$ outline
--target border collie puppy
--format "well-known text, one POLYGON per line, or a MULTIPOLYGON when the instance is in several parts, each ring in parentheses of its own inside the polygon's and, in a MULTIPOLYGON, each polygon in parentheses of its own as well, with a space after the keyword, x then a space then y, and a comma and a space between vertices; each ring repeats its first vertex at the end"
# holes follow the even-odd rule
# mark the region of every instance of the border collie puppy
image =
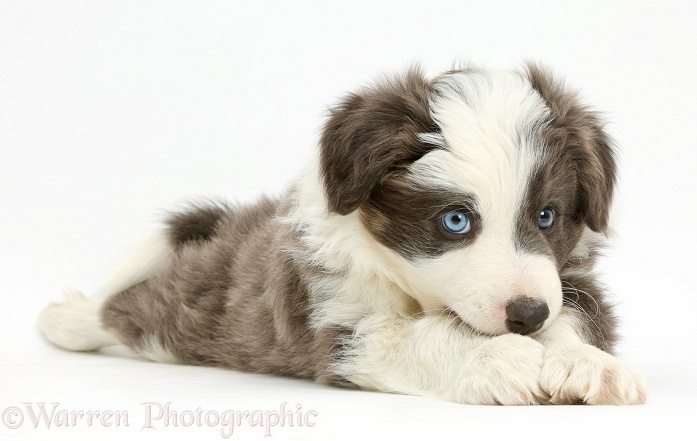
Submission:
POLYGON ((388 392, 428 396, 467 404, 644 404, 647 390, 642 377, 611 354, 616 339, 615 318, 594 273, 594 262, 606 238, 616 170, 613 148, 600 120, 544 68, 531 63, 518 72, 465 68, 428 79, 416 68, 348 95, 332 109, 322 132, 317 155, 284 194, 245 206, 205 203, 171 214, 161 235, 139 247, 117 272, 107 295, 87 298, 76 292, 68 293, 66 303, 48 305, 39 318, 40 330, 49 341, 68 350, 87 351, 121 343, 150 360, 214 366, 312 379, 318 382, 388 392))

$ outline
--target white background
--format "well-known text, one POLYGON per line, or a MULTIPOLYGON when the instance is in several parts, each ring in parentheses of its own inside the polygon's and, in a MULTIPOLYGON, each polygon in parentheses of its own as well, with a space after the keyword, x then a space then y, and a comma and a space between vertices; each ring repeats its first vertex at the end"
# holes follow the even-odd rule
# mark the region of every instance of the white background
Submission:
MULTIPOLYGON (((358 2, 126 1, 2 1, 0 13, 0 411, 27 402, 59 402, 61 410, 129 410, 130 427, 31 428, 28 419, 19 431, 0 426, 0 439, 81 439, 170 438, 220 439, 217 428, 163 427, 142 430, 145 401, 170 402, 177 411, 275 410, 284 402, 318 412, 316 427, 274 428, 275 439, 423 438, 434 433, 458 437, 600 439, 639 434, 668 439, 689 428, 697 409, 697 351, 695 341, 695 164, 697 8, 691 1, 490 2, 480 1, 358 2), (357 86, 419 60, 430 75, 449 68, 457 59, 497 68, 518 67, 527 58, 545 62, 581 91, 585 101, 606 113, 608 129, 621 148, 620 220, 614 245, 603 262, 604 277, 622 316, 620 356, 648 376, 651 392, 646 406, 618 408, 560 407, 510 408, 463 406, 423 398, 340 390, 301 381, 204 368, 161 365, 115 356, 67 353, 42 341, 35 326, 38 312, 68 286, 90 294, 128 246, 154 230, 164 210, 196 197, 218 197, 245 202, 264 192, 275 195, 293 178, 312 153, 328 106, 357 86)), ((231 439, 261 439, 261 428, 240 428, 231 439)))

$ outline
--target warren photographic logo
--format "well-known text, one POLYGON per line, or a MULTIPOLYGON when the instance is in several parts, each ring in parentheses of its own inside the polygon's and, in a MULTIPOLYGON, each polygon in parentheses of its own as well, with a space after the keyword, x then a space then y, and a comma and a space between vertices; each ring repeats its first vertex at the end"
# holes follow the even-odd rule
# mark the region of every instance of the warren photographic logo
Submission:
POLYGON ((68 429, 74 427, 117 428, 135 428, 143 431, 184 429, 190 427, 208 427, 217 429, 221 437, 226 439, 232 437, 239 428, 247 427, 259 429, 264 438, 273 436, 273 429, 280 427, 314 427, 317 422, 318 412, 314 410, 304 410, 301 404, 291 405, 286 402, 274 409, 241 410, 231 409, 221 410, 205 409, 200 406, 195 409, 178 409, 172 403, 148 402, 140 403, 138 410, 84 410, 64 408, 60 403, 33 402, 4 408, 0 417, 0 424, 10 430, 29 429, 68 429))

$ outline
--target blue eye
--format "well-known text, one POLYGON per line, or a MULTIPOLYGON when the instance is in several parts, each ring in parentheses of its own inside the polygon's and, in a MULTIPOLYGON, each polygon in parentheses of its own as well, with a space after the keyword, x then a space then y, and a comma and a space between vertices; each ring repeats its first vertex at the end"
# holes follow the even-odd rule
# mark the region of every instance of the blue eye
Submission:
POLYGON ((539 213, 538 220, 538 225, 540 229, 547 229, 551 227, 553 223, 554 219, 554 211, 549 208, 545 208, 539 213))
POLYGON ((464 212, 457 210, 446 213, 446 214, 442 216, 442 224, 445 229, 449 232, 455 234, 463 234, 469 232, 471 227, 470 221, 468 216, 464 212))

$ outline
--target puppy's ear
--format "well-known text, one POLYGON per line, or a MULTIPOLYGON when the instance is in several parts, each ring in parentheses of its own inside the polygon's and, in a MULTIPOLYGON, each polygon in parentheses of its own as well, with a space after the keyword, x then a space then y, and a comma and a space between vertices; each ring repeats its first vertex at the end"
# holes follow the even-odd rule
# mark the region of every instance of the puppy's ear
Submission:
POLYGON ((417 134, 433 132, 438 129, 430 116, 428 103, 430 91, 429 83, 418 69, 412 69, 402 77, 388 80, 347 96, 331 111, 322 133, 320 148, 320 166, 329 208, 333 212, 345 215, 357 209, 369 198, 372 191, 388 173, 404 168, 434 148, 419 141, 417 134))
POLYGON ((580 132, 580 156, 578 164, 579 194, 579 202, 578 206, 580 215, 584 218, 587 225, 595 232, 607 232, 613 193, 616 180, 616 163, 611 142, 603 130, 601 124, 595 116, 591 114, 588 121, 590 124, 580 132))
POLYGON ((567 90, 561 82, 555 79, 548 69, 533 63, 527 63, 527 73, 532 85, 547 103, 550 109, 552 119, 547 129, 554 134, 550 137, 562 144, 564 152, 574 162, 578 181, 577 215, 595 232, 607 232, 611 203, 617 176, 615 155, 611 140, 604 131, 602 122, 596 113, 579 103, 576 94, 567 90))

